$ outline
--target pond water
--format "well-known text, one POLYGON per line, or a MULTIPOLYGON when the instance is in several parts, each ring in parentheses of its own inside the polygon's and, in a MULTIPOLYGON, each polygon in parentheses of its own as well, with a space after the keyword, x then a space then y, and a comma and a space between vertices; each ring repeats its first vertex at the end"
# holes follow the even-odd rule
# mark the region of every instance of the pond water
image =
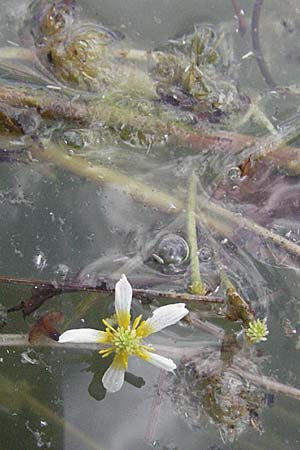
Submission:
POLYGON ((1 0, 0 35, 0 407, 1 427, 0 448, 4 450, 60 449, 69 450, 144 450, 155 448, 166 450, 299 450, 300 391, 299 228, 300 211, 299 150, 300 8, 296 0, 237 1, 246 29, 241 29, 231 0, 127 0, 95 0, 77 1, 54 2, 58 9, 65 5, 62 16, 54 15, 55 31, 40 19, 53 2, 35 2, 43 7, 29 8, 30 2, 1 0), (148 338, 159 354, 173 358, 177 365, 175 373, 166 372, 132 356, 121 391, 107 394, 101 380, 112 359, 99 356, 96 345, 63 345, 42 336, 29 345, 28 334, 36 321, 52 312, 64 313, 64 321, 53 325, 60 332, 75 328, 103 328, 102 320, 114 314, 114 286, 124 272, 134 288, 148 290, 148 300, 133 295, 132 315, 150 317, 155 308, 174 301, 169 294, 153 299, 150 290, 183 294, 192 319, 174 325, 148 338), (200 304, 187 294, 195 282, 195 266, 200 274, 209 298, 225 299, 229 285, 251 305, 257 319, 267 318, 268 340, 252 346, 247 340, 242 322, 229 320, 223 303, 200 304), (78 61, 68 66, 64 45, 80 31, 85 33, 96 24, 106 40, 100 72, 98 56, 93 54, 91 72, 80 52, 97 40, 93 34, 81 34, 71 55, 78 61), (33 294, 33 301, 44 300, 36 310, 25 313, 33 294), (178 63, 183 64, 180 75, 176 73, 178 63), (217 61, 208 61, 216 53, 217 61), (20 308, 7 314, 17 304, 20 308))

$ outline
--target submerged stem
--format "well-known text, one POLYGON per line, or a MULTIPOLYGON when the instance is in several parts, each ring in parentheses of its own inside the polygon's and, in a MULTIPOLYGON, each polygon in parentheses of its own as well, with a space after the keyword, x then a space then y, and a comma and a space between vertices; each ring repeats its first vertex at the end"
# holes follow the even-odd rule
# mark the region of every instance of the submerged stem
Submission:
POLYGON ((247 26, 244 15, 244 11, 240 8, 238 4, 238 0, 231 0, 233 8, 238 19, 239 31, 242 35, 246 33, 247 31, 247 26))
POLYGON ((260 386, 268 390, 282 394, 300 401, 300 389, 290 386, 284 384, 271 379, 265 376, 259 375, 255 375, 249 372, 247 372, 241 369, 237 369, 231 368, 231 370, 235 372, 246 380, 258 386, 260 386))
POLYGON ((13 46, 9 47, 1 47, 0 50, 0 63, 1 65, 1 60, 13 59, 17 59, 19 61, 33 62, 34 61, 36 57, 34 52, 30 49, 23 47, 16 46, 13 46))
MULTIPOLYGON (((32 287, 41 287, 60 290, 62 294, 70 292, 92 292, 102 294, 110 294, 114 293, 115 288, 110 288, 107 280, 98 280, 98 285, 94 287, 73 283, 68 284, 66 283, 59 284, 55 282, 54 283, 44 280, 27 279, 10 277, 0 276, 0 284, 5 284, 20 285, 32 287)), ((133 288, 133 294, 136 298, 145 299, 149 301, 163 299, 169 299, 176 300, 180 302, 193 302, 207 304, 213 303, 220 304, 224 304, 224 298, 216 296, 208 296, 194 295, 183 292, 163 291, 148 289, 139 289, 133 288)))
POLYGON ((193 294, 204 295, 205 293, 205 288, 201 278, 199 261, 198 254, 197 234, 196 215, 195 213, 196 207, 197 179, 194 171, 193 171, 190 178, 190 182, 188 195, 187 218, 187 229, 188 239, 190 250, 190 258, 191 280, 190 292, 193 294))
POLYGON ((73 156, 65 152, 63 146, 49 142, 45 142, 45 152, 33 145, 31 152, 32 156, 37 159, 53 163, 57 166, 73 173, 82 178, 95 182, 100 185, 107 185, 131 196, 137 201, 160 209, 169 213, 178 213, 183 207, 182 201, 166 193, 159 191, 155 188, 147 185, 114 169, 109 168, 99 164, 94 165, 79 156, 73 156))
MULTIPOLYGON (((62 148, 52 143, 47 143, 47 150, 41 152, 40 148, 33 146, 31 152, 34 157, 38 159, 48 161, 81 177, 95 182, 101 185, 109 185, 130 195, 136 200, 170 213, 179 213, 183 208, 183 204, 182 200, 144 184, 125 175, 116 170, 105 167, 101 165, 92 165, 83 158, 72 156, 64 152, 62 148)), ((215 220, 215 215, 220 216, 232 223, 249 230, 266 239, 271 240, 276 244, 282 246, 289 252, 297 256, 300 256, 300 247, 296 244, 281 236, 276 234, 262 226, 257 224, 249 219, 228 210, 203 196, 199 196, 200 204, 198 211, 200 212, 204 210, 209 218, 209 222, 217 229, 221 232, 223 231, 222 225, 219 220, 215 220)))
MULTIPOLYGON (((156 207, 168 213, 173 213, 177 214, 183 210, 183 204, 182 200, 176 197, 160 191, 139 181, 135 180, 116 170, 105 167, 101 165, 92 165, 84 159, 80 157, 70 155, 64 152, 62 148, 52 143, 46 142, 46 151, 41 151, 39 147, 33 146, 31 150, 32 156, 38 159, 50 162, 79 176, 95 182, 101 185, 109 185, 131 196, 136 200, 154 207, 156 207)), ((251 220, 228 210, 203 196, 199 197, 200 202, 199 213, 204 210, 207 214, 209 218, 209 222, 222 233, 223 228, 219 221, 214 218, 215 215, 220 216, 232 223, 249 230, 262 237, 273 241, 274 243, 283 247, 289 252, 297 256, 300 256, 300 247, 296 244, 281 236, 276 234, 251 220)))
POLYGON ((88 310, 93 306, 94 306, 98 299, 99 294, 93 293, 91 293, 86 296, 84 296, 83 300, 77 305, 76 306, 75 310, 71 317, 67 320, 64 321, 64 324, 62 329, 61 332, 63 332, 70 328, 71 324, 77 319, 87 313, 88 310))
POLYGON ((210 219, 209 223, 222 233, 223 229, 222 223, 213 216, 218 216, 234 224, 239 228, 244 228, 265 239, 269 240, 278 245, 285 248, 286 251, 299 257, 300 255, 300 246, 290 241, 284 237, 272 232, 266 228, 239 214, 226 209, 213 201, 203 196, 200 196, 200 206, 198 210, 199 212, 206 211, 210 219))
MULTIPOLYGON (((259 386, 267 390, 285 395, 296 400, 300 400, 300 389, 284 384, 262 375, 256 375, 239 368, 231 367, 231 370, 241 377, 257 386, 259 386)), ((157 350, 167 354, 171 354, 175 353, 176 357, 196 356, 199 352, 199 347, 182 347, 184 348, 161 345, 155 345, 157 350)), ((92 350, 99 349, 99 344, 83 344, 73 343, 59 344, 56 342, 49 339, 37 345, 44 347, 50 346, 58 349, 69 348, 73 348, 85 350, 92 350)), ((0 334, 0 346, 30 346, 27 335, 20 335, 0 334)), ((215 327, 215 330, 209 328, 209 326, 214 327, 212 324, 207 323, 208 327, 205 327, 206 323, 199 320, 199 325, 201 329, 222 339, 224 336, 224 331, 215 327)), ((40 411, 39 414, 46 415, 42 407, 46 410, 49 409, 40 404, 40 402, 32 397, 28 394, 24 394, 27 403, 34 405, 35 409, 40 411)), ((49 415, 49 419, 55 421, 60 425, 66 424, 63 418, 54 418, 55 413, 50 410, 49 415)), ((68 431, 79 437, 79 436, 83 434, 71 424, 67 422, 68 431), (76 431, 74 433, 74 427, 76 431)), ((90 448, 100 450, 99 447, 95 446, 90 448)))
POLYGON ((228 151, 242 153, 242 157, 249 154, 254 155, 255 159, 269 157, 275 160, 279 165, 287 167, 294 172, 299 169, 299 149, 284 145, 296 134, 289 131, 282 135, 272 136, 272 139, 258 138, 221 131, 210 135, 206 131, 170 118, 168 113, 154 106, 141 112, 138 105, 131 107, 118 103, 115 98, 109 100, 109 96, 104 100, 99 97, 84 93, 77 99, 74 90, 71 96, 65 95, 65 88, 59 95, 48 89, 43 88, 35 89, 28 87, 17 87, 3 83, 0 87, 0 101, 12 107, 35 108, 43 119, 60 119, 69 122, 75 122, 88 127, 92 124, 97 129, 107 128, 115 132, 122 129, 123 125, 131 127, 138 132, 154 137, 154 141, 176 140, 175 142, 195 150, 211 149, 218 152, 228 151))

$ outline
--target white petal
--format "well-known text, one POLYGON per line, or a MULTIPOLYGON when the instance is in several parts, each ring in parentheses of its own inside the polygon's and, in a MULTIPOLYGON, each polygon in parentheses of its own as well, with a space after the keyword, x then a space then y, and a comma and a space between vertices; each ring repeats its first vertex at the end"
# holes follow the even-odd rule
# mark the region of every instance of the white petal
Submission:
POLYGON ((149 352, 149 353, 150 358, 146 360, 155 366, 161 369, 172 372, 176 369, 176 365, 173 360, 159 355, 154 353, 149 352))
POLYGON ((185 303, 174 303, 176 304, 171 304, 163 306, 158 308, 154 311, 153 316, 148 319, 147 320, 145 325, 149 326, 153 333, 159 331, 164 328, 176 323, 190 312, 185 308, 185 303))
POLYGON ((105 332, 93 329, 85 328, 80 329, 74 329, 68 330, 61 334, 58 341, 60 343, 99 343, 104 341, 106 336, 105 332))
POLYGON ((105 373, 102 379, 103 386, 104 386, 107 391, 113 393, 119 391, 124 383, 125 369, 117 368, 112 367, 114 366, 110 366, 105 373))
MULTIPOLYGON (((121 278, 117 283, 115 289, 115 307, 119 326, 125 325, 119 322, 119 318, 126 323, 129 321, 130 323, 130 312, 132 296, 132 288, 125 275, 123 274, 121 278)), ((130 324, 128 323, 127 326, 130 324)))

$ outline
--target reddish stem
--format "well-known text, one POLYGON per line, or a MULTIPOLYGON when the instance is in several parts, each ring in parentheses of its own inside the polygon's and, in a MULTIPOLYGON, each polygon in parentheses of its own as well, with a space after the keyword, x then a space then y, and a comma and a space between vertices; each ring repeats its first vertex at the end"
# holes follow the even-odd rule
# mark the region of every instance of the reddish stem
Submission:
POLYGON ((247 26, 244 15, 244 11, 238 6, 237 0, 231 0, 236 15, 238 19, 239 31, 242 35, 246 33, 247 31, 247 26))

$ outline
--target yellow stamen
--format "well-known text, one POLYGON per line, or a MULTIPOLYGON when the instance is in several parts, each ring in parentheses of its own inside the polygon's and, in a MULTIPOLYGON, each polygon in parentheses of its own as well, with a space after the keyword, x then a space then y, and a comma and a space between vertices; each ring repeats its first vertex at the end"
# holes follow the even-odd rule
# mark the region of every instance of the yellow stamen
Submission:
POLYGON ((106 357, 115 352, 115 356, 113 364, 117 369, 127 369, 128 365, 128 357, 134 354, 145 360, 150 360, 150 352, 154 351, 153 347, 149 345, 142 345, 142 338, 153 332, 154 328, 145 321, 141 322, 142 315, 135 318, 131 327, 130 326, 130 314, 126 313, 122 313, 118 315, 118 325, 117 329, 113 328, 111 324, 106 320, 104 318, 103 322, 106 327, 106 341, 112 344, 112 346, 99 351, 102 357, 106 357), (126 327, 122 324, 128 324, 126 327))
POLYGON ((113 347, 109 347, 108 349, 100 350, 99 353, 104 358, 108 356, 115 351, 115 348, 113 347))
POLYGON ((141 348, 145 350, 150 352, 154 352, 155 350, 155 348, 151 345, 142 345, 141 348))
POLYGON ((108 320, 102 319, 103 324, 110 330, 114 333, 116 333, 116 329, 111 326, 107 321, 108 320))
POLYGON ((137 317, 136 318, 133 323, 132 328, 134 330, 137 328, 142 318, 142 315, 140 315, 137 317))
POLYGON ((150 359, 150 355, 148 351, 143 348, 140 349, 140 350, 136 352, 136 355, 142 359, 148 361, 150 359))
POLYGON ((154 332, 156 332, 155 331, 154 327, 150 325, 147 321, 142 321, 140 325, 137 329, 137 336, 141 337, 143 338, 148 336, 154 332))

